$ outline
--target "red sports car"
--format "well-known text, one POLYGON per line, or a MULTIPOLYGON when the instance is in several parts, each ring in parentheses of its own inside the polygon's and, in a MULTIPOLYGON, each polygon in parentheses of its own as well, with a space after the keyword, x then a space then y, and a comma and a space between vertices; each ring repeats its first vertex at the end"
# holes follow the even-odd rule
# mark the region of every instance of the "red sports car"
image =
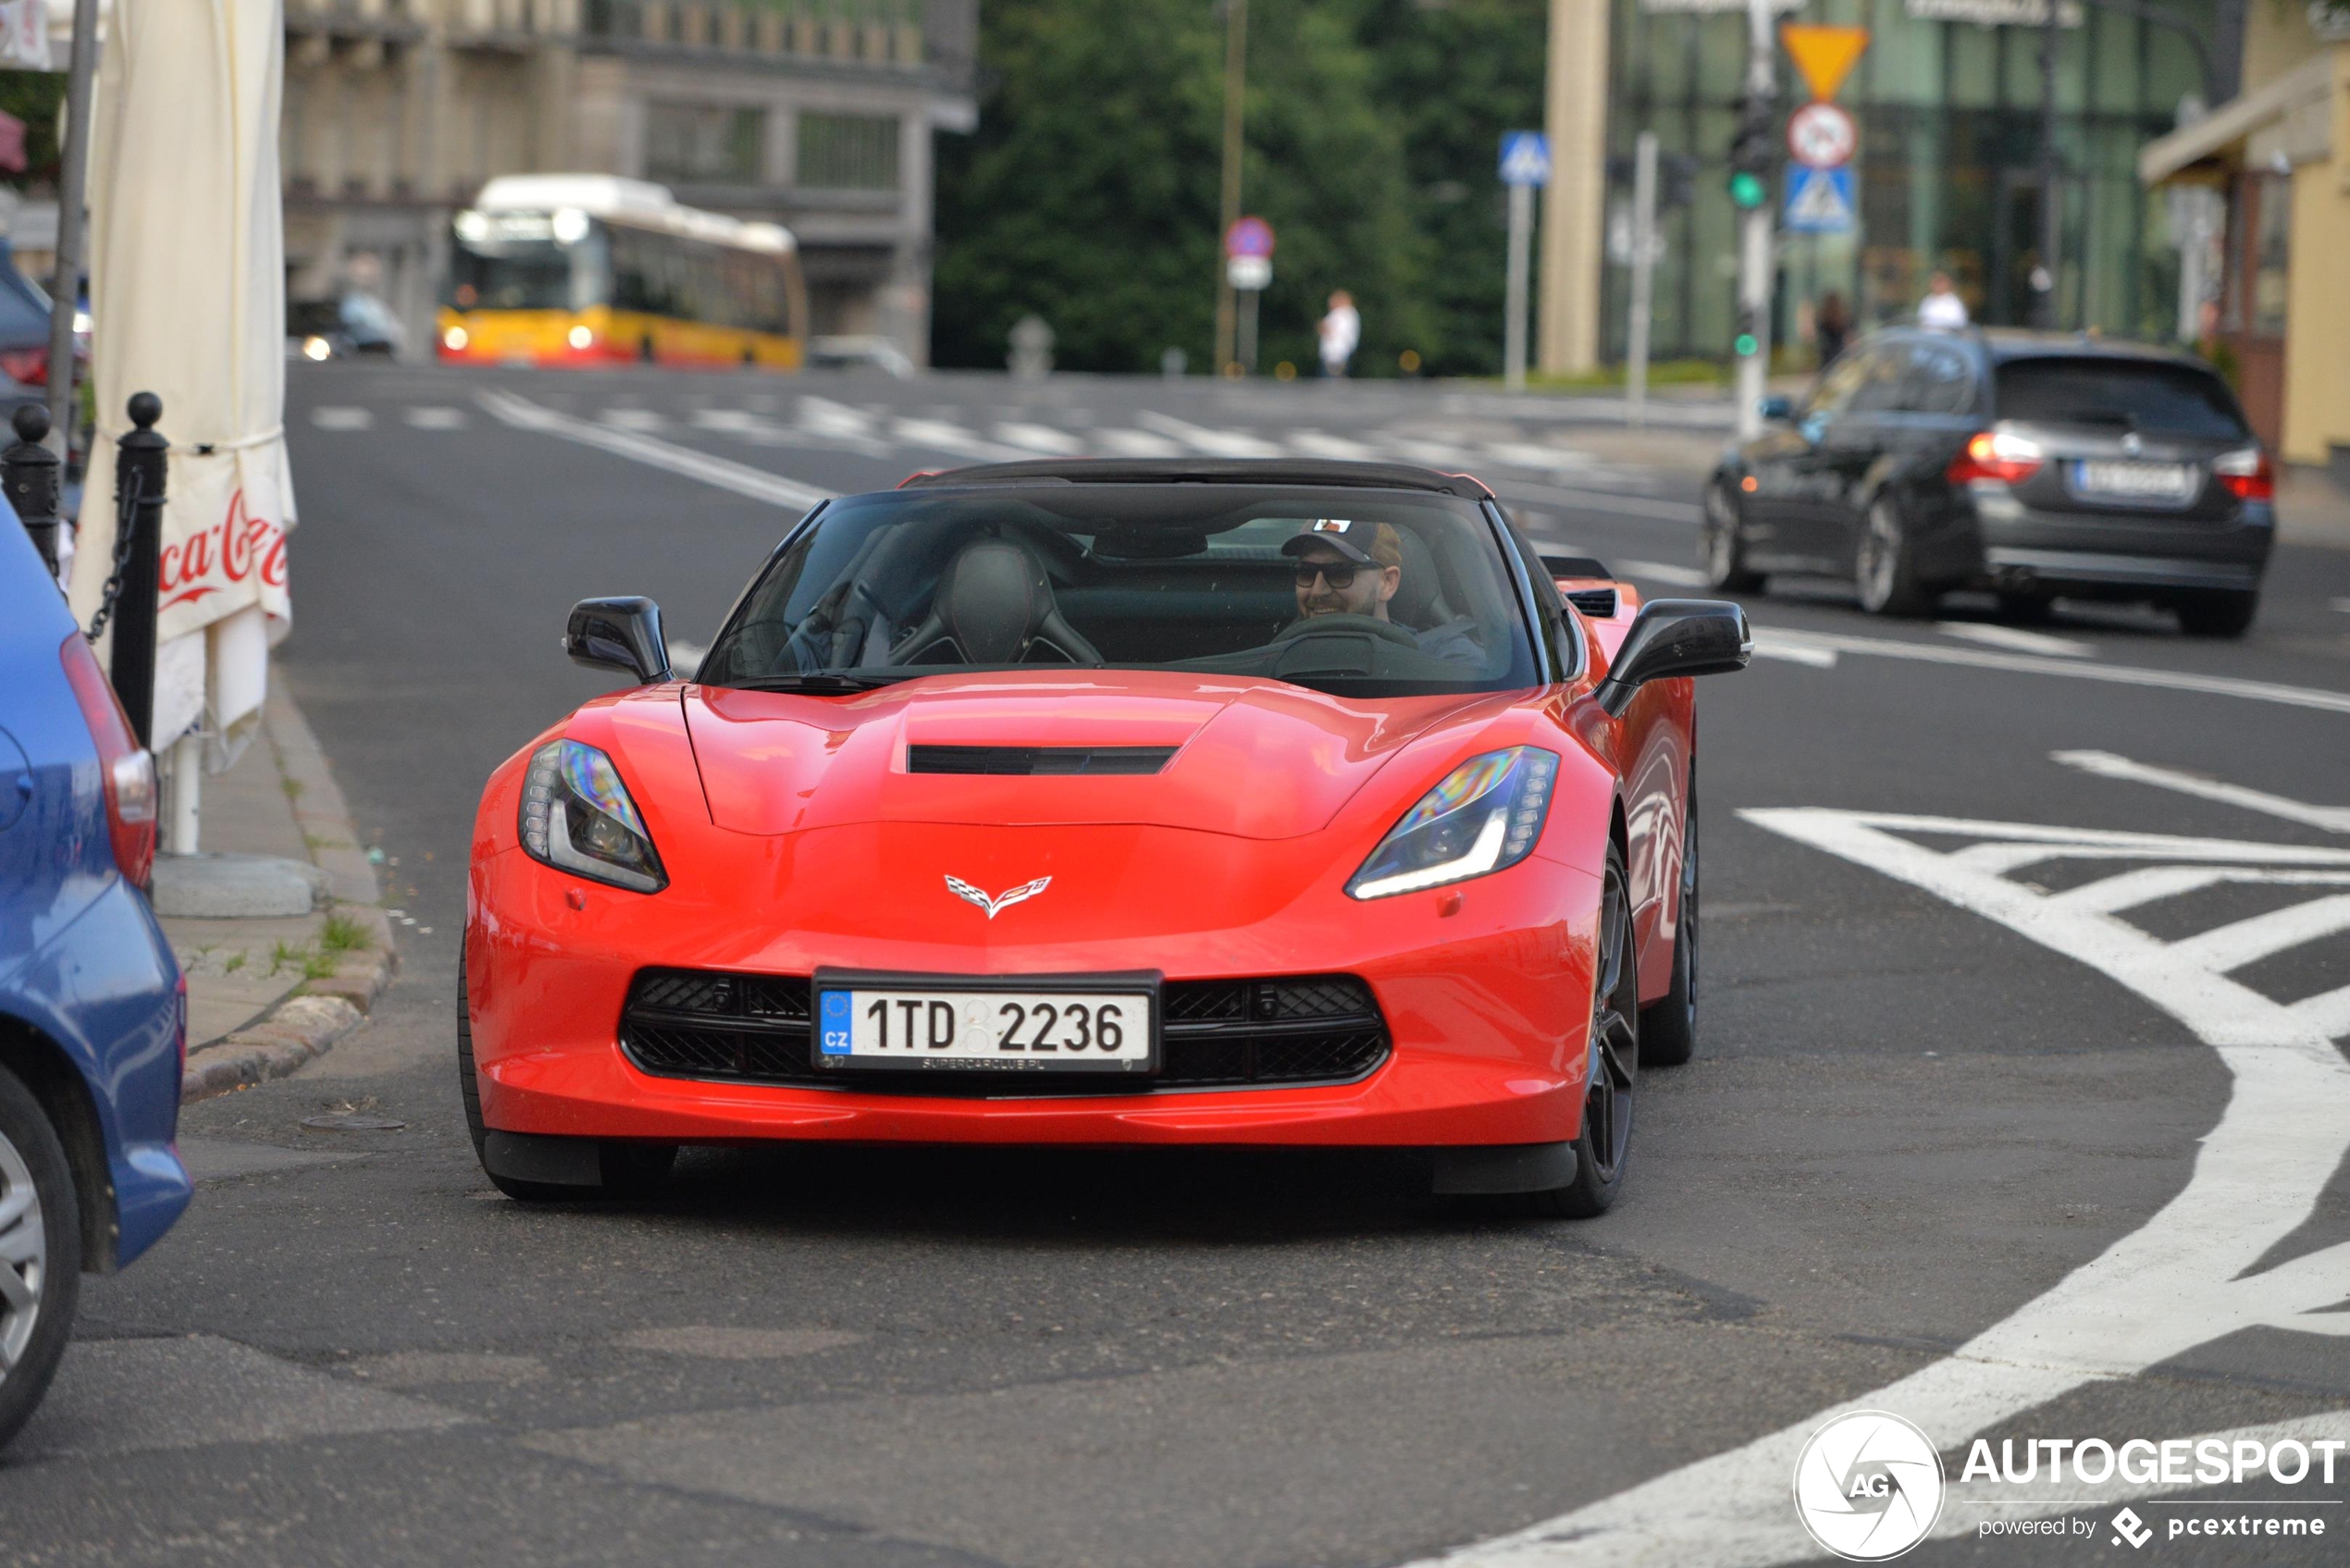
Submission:
POLYGON ((1734 604, 1638 599, 1593 561, 1540 555, 1475 478, 1384 463, 1038 463, 966 468, 826 503, 794 526, 738 600, 692 679, 674 675, 649 600, 588 599, 572 611, 565 646, 579 661, 627 671, 632 685, 567 714, 492 774, 474 827, 459 1034, 460 1080, 476 1149, 492 1181, 516 1198, 573 1196, 657 1182, 681 1146, 777 1140, 1037 1144, 1376 1146, 1428 1150, 1438 1191, 1528 1194, 1537 1210, 1580 1216, 1606 1209, 1624 1180, 1639 1068, 1687 1058, 1694 1044, 1698 913, 1691 675, 1742 668, 1750 637, 1734 604))

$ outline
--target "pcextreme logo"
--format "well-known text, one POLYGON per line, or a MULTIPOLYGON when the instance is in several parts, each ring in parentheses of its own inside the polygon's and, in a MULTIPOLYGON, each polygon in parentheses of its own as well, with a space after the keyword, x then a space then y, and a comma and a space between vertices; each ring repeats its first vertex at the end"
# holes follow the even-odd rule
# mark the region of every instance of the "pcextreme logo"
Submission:
POLYGON ((1936 1446, 1917 1426, 1899 1416, 1883 1411, 1857 1411, 1835 1418, 1811 1436, 1798 1458, 1794 1479, 1794 1502, 1804 1528, 1820 1546, 1839 1558, 1861 1562, 1885 1561, 1905 1552, 1927 1536, 1942 1508, 1946 1479, 1936 1446))

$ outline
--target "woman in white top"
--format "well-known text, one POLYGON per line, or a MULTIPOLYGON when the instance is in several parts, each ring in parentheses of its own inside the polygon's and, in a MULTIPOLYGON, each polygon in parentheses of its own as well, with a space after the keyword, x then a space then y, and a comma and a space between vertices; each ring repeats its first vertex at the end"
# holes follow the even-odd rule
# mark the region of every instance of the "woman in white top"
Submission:
POLYGON ((1947 273, 1937 272, 1931 277, 1929 290, 1918 308, 1918 321, 1921 326, 1929 328, 1960 329, 1969 326, 1970 317, 1965 304, 1956 292, 1951 279, 1947 273))

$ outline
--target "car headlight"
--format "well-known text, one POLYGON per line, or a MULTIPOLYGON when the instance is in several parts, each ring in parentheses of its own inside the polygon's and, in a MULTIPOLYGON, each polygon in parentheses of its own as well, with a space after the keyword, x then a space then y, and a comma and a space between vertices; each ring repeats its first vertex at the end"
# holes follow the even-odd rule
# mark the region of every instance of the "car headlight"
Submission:
POLYGON ((1424 796, 1391 829, 1348 883, 1346 891, 1356 899, 1375 899, 1483 876, 1515 864, 1529 854, 1541 831, 1559 763, 1556 754, 1535 747, 1518 747, 1479 755, 1464 762, 1424 796))
POLYGON ((533 755, 525 781, 518 825, 524 846, 533 858, 556 868, 618 886, 649 893, 661 891, 668 880, 637 810, 608 754, 596 747, 568 739, 550 743, 533 755))

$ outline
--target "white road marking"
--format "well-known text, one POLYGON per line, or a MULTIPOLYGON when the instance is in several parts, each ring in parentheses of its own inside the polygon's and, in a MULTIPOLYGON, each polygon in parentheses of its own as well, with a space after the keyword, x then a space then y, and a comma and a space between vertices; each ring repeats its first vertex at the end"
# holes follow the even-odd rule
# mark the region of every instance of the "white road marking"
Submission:
POLYGON ((1382 451, 1358 441, 1316 430, 1300 430, 1290 433, 1286 443, 1292 452, 1310 459, 1338 461, 1384 461, 1388 458, 1382 451))
POLYGON ((2350 597, 2336 597, 2331 602, 2331 608, 2337 612, 2350 613, 2350 597))
POLYGON ((994 434, 998 440, 1012 446, 1048 455, 1074 455, 1085 451, 1085 442, 1082 438, 1046 426, 1024 422, 1002 422, 994 426, 994 434))
POLYGON ((363 407, 339 406, 318 406, 312 409, 311 423, 315 427, 324 430, 345 432, 364 431, 372 427, 374 417, 372 411, 363 407))
POLYGON ((2174 945, 2173 951, 2184 961, 2200 964, 2220 972, 2228 972, 2335 932, 2350 929, 2350 895, 2339 895, 2308 901, 2206 931, 2174 945))
POLYGON ((515 394, 496 389, 482 389, 476 399, 486 411, 505 425, 564 438, 796 512, 803 512, 832 497, 832 492, 635 432, 613 429, 543 407, 515 394))
POLYGON ((1701 521, 1702 510, 1700 505, 1584 488, 1574 488, 1527 482, 1506 481, 1495 488, 1507 499, 1517 499, 1596 512, 1691 524, 1701 521))
POLYGON ((1613 563, 1615 570, 1631 578, 1650 580, 1673 586, 1702 587, 1707 585, 1706 574, 1695 568, 1636 560, 1622 560, 1613 563))
POLYGON ((887 456, 893 451, 889 443, 879 437, 874 417, 868 413, 819 396, 804 394, 798 401, 798 415, 800 427, 811 434, 872 456, 887 456))
POLYGON ((1117 427, 1103 427, 1093 432, 1093 440, 1109 455, 1143 459, 1175 457, 1182 454, 1182 446, 1168 438, 1146 431, 1117 427))
POLYGON ((1137 416, 1137 423, 1208 456, 1229 459, 1253 459, 1274 458, 1284 455, 1281 446, 1244 432, 1201 427, 1156 412, 1144 412, 1137 416))
POLYGON ((1577 471, 1591 469, 1597 461, 1589 454, 1571 449, 1527 443, 1490 442, 1483 447, 1484 453, 1493 461, 1511 466, 1552 471, 1577 471))
POLYGON ((2230 697, 2350 714, 2350 693, 2176 671, 2121 665, 1827 633, 1777 629, 1770 634, 1782 647, 1794 643, 1838 653, 1886 657, 1963 667, 1991 669, 2230 697))
POLYGON ((603 410, 600 421, 614 428, 643 433, 657 432, 666 427, 668 422, 665 416, 654 410, 630 407, 615 407, 603 410))
POLYGON ((2199 1147, 2188 1185, 2139 1228, 1947 1358, 1850 1401, 1575 1512, 1447 1556, 1451 1568, 1561 1568, 1582 1563, 1620 1568, 1759 1568, 1818 1557, 1787 1500, 1795 1456, 1816 1426, 1847 1408, 1886 1409, 1915 1422, 1946 1448, 2089 1382, 2127 1378, 2212 1340, 2256 1327, 2350 1336, 2350 1315, 2331 1310, 2350 1295, 2350 1241, 2318 1247, 2255 1274, 2262 1256, 2305 1224, 2350 1146, 2350 1065, 2312 1017, 2180 957, 2179 949, 2114 919, 1915 842, 1917 835, 1965 835, 1983 845, 2017 846, 2036 860, 2130 847, 2140 859, 2208 861, 2232 848, 2242 865, 2350 866, 2350 851, 1827 809, 1742 810, 1746 821, 1923 889, 2096 969, 2176 1017, 2218 1053, 2233 1080, 2228 1105, 2199 1147))
POLYGON ((1401 459, 1447 473, 1464 473, 1475 464, 1476 459, 1468 450, 1423 439, 1382 435, 1379 438, 1383 446, 1401 459))
POLYGON ((424 430, 453 430, 466 427, 469 418, 464 410, 452 407, 426 405, 410 407, 405 412, 405 422, 410 427, 424 430))
POLYGON ((900 443, 925 450, 987 462, 1023 460, 1032 453, 985 439, 962 426, 944 419, 900 417, 894 422, 891 434, 900 443))
POLYGON ((1816 671, 1836 669, 1837 649, 1823 647, 1800 632, 1790 632, 1776 626, 1756 626, 1754 630, 1754 657, 1758 659, 1779 659, 1792 664, 1807 664, 1816 671))
POLYGON ((2194 773, 2140 762, 2109 752, 2098 750, 2063 750, 2050 754, 2056 762, 2105 777, 2150 784, 2340 833, 2350 833, 2350 808, 2312 805, 2194 773))
POLYGON ((1996 648, 2069 658, 2094 657, 2096 651, 2093 645, 2074 639, 2016 627, 1984 623, 1941 622, 1935 628, 1944 635, 1996 648))

